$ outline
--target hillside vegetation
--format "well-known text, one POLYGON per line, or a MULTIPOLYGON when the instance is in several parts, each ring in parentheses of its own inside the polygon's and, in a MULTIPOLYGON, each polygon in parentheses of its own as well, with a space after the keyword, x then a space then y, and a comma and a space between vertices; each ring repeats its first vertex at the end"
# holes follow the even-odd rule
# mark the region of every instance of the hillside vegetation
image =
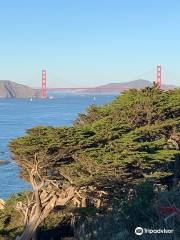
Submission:
MULTIPOLYGON (((139 90, 134 89, 126 91, 111 103, 101 107, 90 106, 85 114, 81 114, 71 127, 37 127, 28 130, 25 136, 12 140, 10 146, 13 158, 21 168, 21 177, 32 184, 32 175, 38 184, 43 182, 42 189, 38 189, 39 197, 41 201, 44 192, 59 196, 56 188, 65 191, 71 187, 75 190, 73 196, 69 200, 63 210, 57 211, 55 203, 54 205, 56 211, 52 210, 50 214, 39 224, 39 239, 42 239, 43 229, 52 229, 56 232, 58 227, 63 223, 62 217, 64 213, 67 223, 70 218, 70 223, 75 239, 135 239, 134 228, 139 225, 149 227, 153 224, 158 228, 166 223, 163 220, 164 215, 159 217, 158 206, 176 204, 176 207, 180 207, 180 195, 178 191, 180 176, 180 90, 162 91, 155 86, 139 90), (48 182, 53 183, 57 187, 49 187, 48 182), (36 172, 32 174, 35 168, 36 172)), ((2 226, 5 240, 7 228, 9 232, 21 232, 23 223, 19 220, 15 223, 10 210, 8 214, 10 219, 8 224, 2 226)), ((179 219, 175 217, 173 221, 178 234, 179 219)), ((5 214, 0 217, 5 219, 5 214)), ((37 201, 36 195, 33 200, 37 201)), ((45 210, 41 208, 41 213, 45 210)), ((51 239, 60 239, 55 237, 51 239)))

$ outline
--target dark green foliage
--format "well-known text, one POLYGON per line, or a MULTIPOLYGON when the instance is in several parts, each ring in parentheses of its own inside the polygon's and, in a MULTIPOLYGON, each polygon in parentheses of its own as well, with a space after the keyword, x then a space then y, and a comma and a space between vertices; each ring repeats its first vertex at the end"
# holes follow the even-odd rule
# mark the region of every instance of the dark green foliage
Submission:
MULTIPOLYGON (((179 149, 180 145, 180 90, 168 91, 162 91, 155 87, 149 88, 138 90, 133 89, 125 92, 111 103, 102 107, 93 106, 88 109, 86 114, 81 114, 72 127, 37 127, 28 130, 26 135, 11 141, 10 146, 13 158, 21 168, 21 176, 28 181, 28 171, 38 160, 40 169, 40 174, 47 179, 54 179, 58 181, 60 185, 74 184, 78 187, 83 186, 94 186, 99 190, 104 190, 108 194, 102 199, 104 206, 103 210, 105 214, 109 208, 116 210, 123 208, 124 221, 128 223, 131 227, 149 217, 151 222, 156 218, 154 210, 155 196, 154 188, 151 183, 157 184, 162 189, 171 188, 174 182, 178 183, 180 176, 180 153, 179 149), (131 192, 135 185, 140 186, 135 189, 132 196, 131 192), (124 196, 128 201, 124 207, 124 196), (141 209, 148 210, 141 214, 141 209)), ((92 213, 89 208, 85 215, 91 215, 92 213)), ((85 216, 82 211, 79 215, 85 216)))
POLYGON ((124 93, 111 103, 103 107, 92 106, 88 109, 87 114, 80 115, 74 126, 69 128, 61 127, 57 128, 49 127, 38 127, 28 130, 26 136, 13 140, 10 144, 10 148, 16 161, 22 170, 22 176, 26 177, 26 170, 29 165, 34 163, 35 156, 42 161, 42 173, 45 177, 62 180, 64 174, 70 178, 75 185, 82 185, 92 181, 100 181, 105 178, 110 179, 115 178, 120 180, 125 177, 127 182, 140 181, 144 178, 149 178, 158 179, 173 175, 173 167, 176 154, 180 151, 177 149, 168 149, 168 141, 175 136, 179 138, 180 114, 179 108, 180 98, 180 90, 165 92, 154 87, 141 90, 130 90, 124 93))
POLYGON ((155 223, 155 219, 157 222, 158 217, 155 213, 155 209, 153 207, 155 200, 155 193, 153 184, 149 182, 145 182, 145 183, 138 185, 130 198, 129 201, 125 202, 123 208, 122 206, 122 211, 124 218, 127 222, 128 223, 129 231, 135 229, 136 226, 143 226, 143 222, 145 218, 146 219, 145 223, 146 225, 148 220, 150 225, 151 224, 155 223))

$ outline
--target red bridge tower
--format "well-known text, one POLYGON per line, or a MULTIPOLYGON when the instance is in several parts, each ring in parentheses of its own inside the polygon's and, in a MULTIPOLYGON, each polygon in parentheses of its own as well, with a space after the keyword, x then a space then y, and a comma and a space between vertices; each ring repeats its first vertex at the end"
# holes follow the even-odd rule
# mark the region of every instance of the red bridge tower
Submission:
POLYGON ((41 88, 41 98, 47 98, 47 94, 46 81, 46 70, 42 70, 42 80, 41 85, 42 83, 41 88))
POLYGON ((157 74, 156 83, 159 89, 160 87, 161 89, 162 81, 162 67, 163 66, 159 65, 157 67, 157 74))

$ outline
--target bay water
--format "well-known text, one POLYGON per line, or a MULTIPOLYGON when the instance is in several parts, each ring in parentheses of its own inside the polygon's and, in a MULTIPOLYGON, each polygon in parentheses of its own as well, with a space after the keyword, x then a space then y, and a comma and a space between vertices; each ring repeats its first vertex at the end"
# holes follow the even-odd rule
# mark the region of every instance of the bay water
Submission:
POLYGON ((0 198, 4 199, 8 198, 11 194, 19 192, 30 189, 30 185, 29 185, 18 177, 19 170, 15 162, 11 158, 10 152, 8 148, 8 144, 10 140, 20 136, 24 135, 27 129, 37 126, 71 126, 73 122, 77 117, 79 113, 83 113, 89 105, 95 104, 98 105, 102 105, 111 102, 115 95, 87 95, 89 94, 82 95, 55 93, 53 99, 33 99, 31 102, 30 99, 0 99, 0 160, 7 160, 11 161, 7 164, 0 164, 0 198))

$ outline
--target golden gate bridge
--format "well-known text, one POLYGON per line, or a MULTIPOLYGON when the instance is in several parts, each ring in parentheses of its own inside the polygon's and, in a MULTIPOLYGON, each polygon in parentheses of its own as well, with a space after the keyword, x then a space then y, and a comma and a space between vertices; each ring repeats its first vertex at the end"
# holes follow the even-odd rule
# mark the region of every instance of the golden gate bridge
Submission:
MULTIPOLYGON (((44 69, 42 70, 41 83, 41 98, 45 99, 48 98, 47 92, 53 92, 53 91, 55 92, 62 91, 60 92, 68 90, 69 91, 73 91, 78 89, 79 91, 84 90, 91 89, 87 87, 85 88, 78 87, 62 88, 48 88, 47 85, 47 73, 46 69, 44 69)), ((157 87, 161 88, 162 86, 162 67, 161 65, 157 65, 156 70, 156 75, 155 84, 156 82, 157 87)), ((126 90, 130 88, 124 87, 122 87, 122 90, 126 90)), ((107 88, 106 89, 107 91, 107 88)))

